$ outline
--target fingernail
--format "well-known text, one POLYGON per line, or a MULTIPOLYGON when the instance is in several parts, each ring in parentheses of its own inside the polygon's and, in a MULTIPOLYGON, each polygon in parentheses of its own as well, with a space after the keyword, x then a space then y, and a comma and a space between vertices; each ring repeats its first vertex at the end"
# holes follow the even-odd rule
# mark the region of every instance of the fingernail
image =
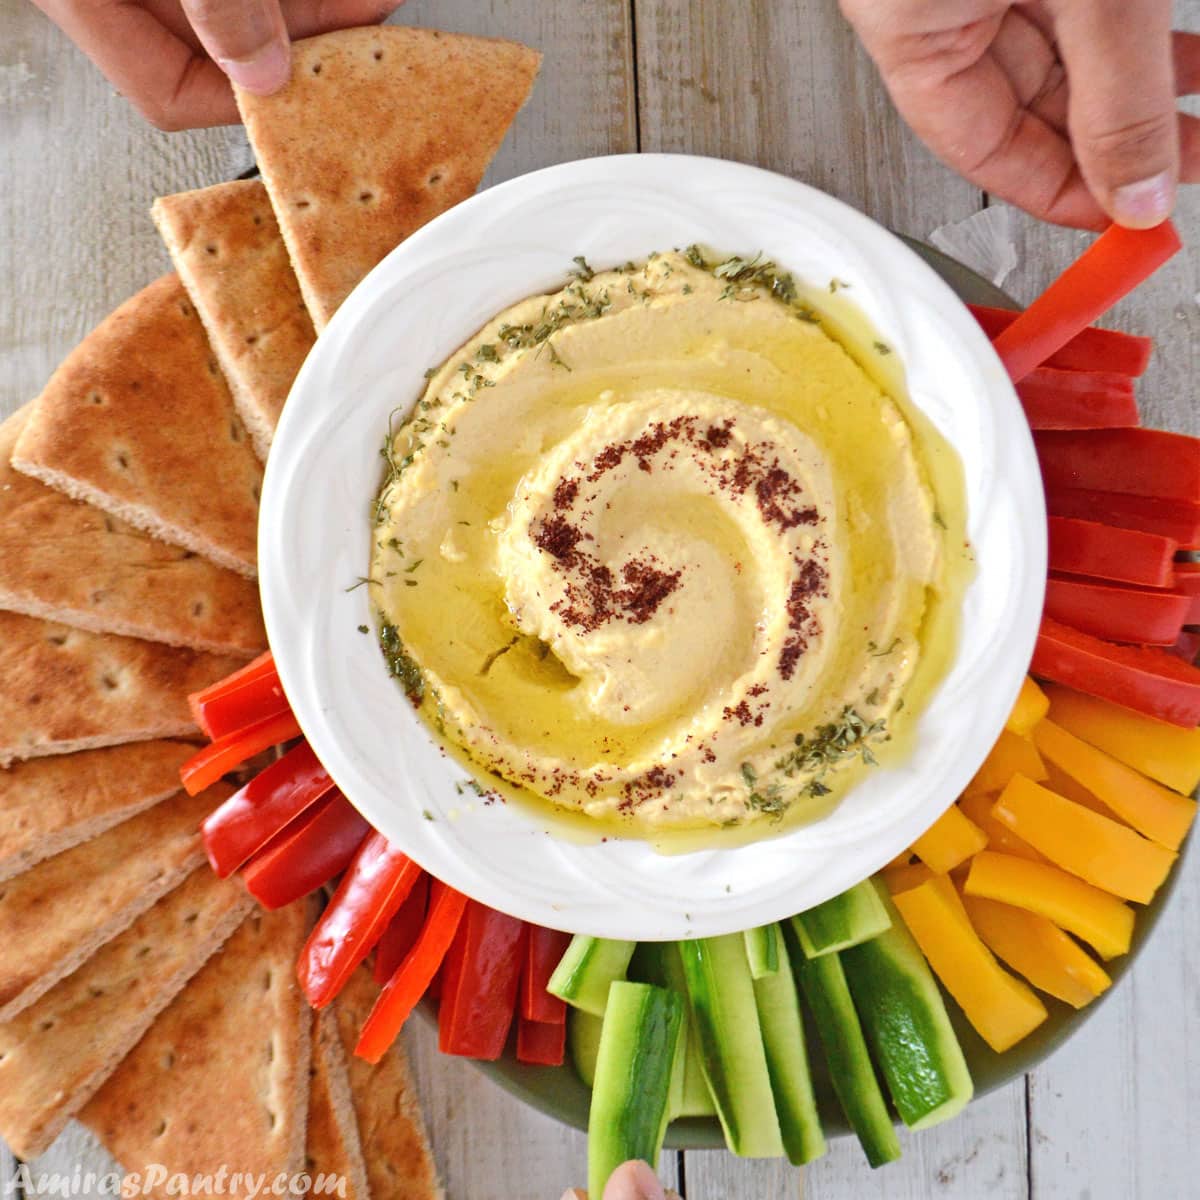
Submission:
POLYGON ((226 58, 217 60, 218 65, 234 83, 247 91, 262 95, 271 94, 283 86, 290 76, 291 62, 290 48, 286 43, 271 41, 252 56, 240 59, 226 58))
POLYGON ((664 1188, 653 1171, 645 1161, 636 1160, 625 1163, 613 1174, 605 1191, 605 1200, 610 1200, 610 1196, 614 1196, 621 1200, 665 1200, 664 1188))
POLYGON ((1118 223, 1133 228, 1148 228, 1158 225, 1170 215, 1175 200, 1175 185, 1171 176, 1165 172, 1155 176, 1116 188, 1113 194, 1113 216, 1118 223))

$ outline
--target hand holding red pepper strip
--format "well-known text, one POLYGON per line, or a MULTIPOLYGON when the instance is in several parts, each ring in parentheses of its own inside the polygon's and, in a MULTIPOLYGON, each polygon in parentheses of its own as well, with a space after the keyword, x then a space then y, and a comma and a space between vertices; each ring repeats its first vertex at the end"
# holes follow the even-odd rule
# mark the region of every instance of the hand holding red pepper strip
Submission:
POLYGON ((330 903, 307 940, 297 964, 297 975, 303 991, 313 1008, 322 1008, 335 998, 356 967, 365 959, 421 874, 421 869, 375 830, 365 839, 330 903))

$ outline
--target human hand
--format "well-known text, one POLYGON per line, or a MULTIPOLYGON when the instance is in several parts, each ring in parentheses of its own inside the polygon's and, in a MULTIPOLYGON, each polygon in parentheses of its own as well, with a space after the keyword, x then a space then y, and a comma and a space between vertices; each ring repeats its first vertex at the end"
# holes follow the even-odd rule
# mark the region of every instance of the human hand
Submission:
POLYGON ((166 131, 239 122, 230 79, 249 91, 268 95, 286 83, 290 69, 289 37, 301 38, 344 27, 374 24, 388 17, 404 0, 33 0, 83 50, 119 92, 126 96, 151 123, 166 131))
MULTIPOLYGON (((665 1191, 653 1171, 645 1162, 635 1160, 623 1164, 611 1175, 605 1188, 602 1200, 678 1200, 676 1193, 665 1191)), ((560 1200, 588 1200, 587 1193, 579 1189, 568 1189, 560 1200)))
POLYGON ((1175 97, 1200 91, 1200 34, 1171 33, 1171 0, 841 0, 842 9, 876 62, 896 106, 914 130, 942 160, 983 189, 1051 222, 1098 229, 1113 220, 1132 227, 1153 227, 1171 214, 1178 182, 1200 182, 1200 120, 1177 112, 1175 97))

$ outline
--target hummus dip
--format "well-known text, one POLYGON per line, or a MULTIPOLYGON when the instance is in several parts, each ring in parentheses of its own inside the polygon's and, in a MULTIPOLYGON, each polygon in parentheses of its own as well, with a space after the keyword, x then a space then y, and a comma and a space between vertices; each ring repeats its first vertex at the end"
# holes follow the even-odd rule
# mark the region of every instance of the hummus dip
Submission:
MULTIPOLYGON (((641 832, 758 822, 825 808, 858 772, 873 764, 919 705, 904 702, 929 643, 934 600, 951 590, 944 511, 962 514, 962 490, 934 498, 923 433, 800 298, 792 278, 757 260, 709 261, 696 248, 597 274, 584 262, 563 290, 523 301, 500 315, 435 371, 409 419, 385 439, 386 476, 376 502, 371 588, 386 660, 426 719, 481 770, 545 801, 641 832)), ((962 558, 961 517, 953 531, 962 558)))

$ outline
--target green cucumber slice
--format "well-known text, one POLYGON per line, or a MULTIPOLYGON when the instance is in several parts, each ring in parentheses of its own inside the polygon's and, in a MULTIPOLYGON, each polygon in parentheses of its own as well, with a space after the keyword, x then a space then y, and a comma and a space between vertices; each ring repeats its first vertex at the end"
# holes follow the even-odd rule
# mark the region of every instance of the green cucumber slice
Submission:
POLYGON ((891 926, 891 916, 868 878, 814 908, 792 917, 792 924, 807 959, 842 950, 877 936, 891 926))
POLYGON ((618 980, 611 983, 599 1042, 588 1127, 588 1195, 600 1197, 614 1169, 629 1159, 641 1159, 656 1166, 669 1118, 669 1099, 682 1030, 683 1000, 675 993, 652 985, 618 980))
POLYGON ((571 1009, 567 1015, 568 1021, 567 1031, 570 1054, 577 1072, 583 1082, 589 1087, 593 1087, 603 1018, 579 1009, 571 1009))
POLYGON ((574 1007, 602 1017, 605 1012, 609 985, 615 980, 623 979, 636 945, 633 941, 618 941, 598 938, 580 934, 573 937, 547 985, 547 990, 574 1007))
POLYGON ((777 928, 772 924, 744 931, 744 936, 747 956, 753 980, 758 980, 779 970, 779 953, 777 945, 777 928))
POLYGON ((740 933, 678 943, 687 988, 690 1018, 696 1029, 701 1052, 703 1071, 731 1152, 744 1157, 776 1157, 784 1153, 744 940, 740 933))

